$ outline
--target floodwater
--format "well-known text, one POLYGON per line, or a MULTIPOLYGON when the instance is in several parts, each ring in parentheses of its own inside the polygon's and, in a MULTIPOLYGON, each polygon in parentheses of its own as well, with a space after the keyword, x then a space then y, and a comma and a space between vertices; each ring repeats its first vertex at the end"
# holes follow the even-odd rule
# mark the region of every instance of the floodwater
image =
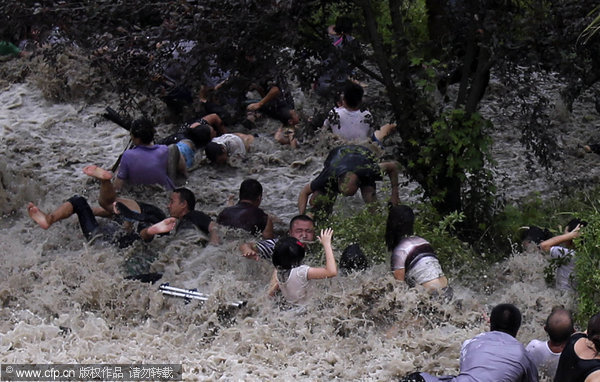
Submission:
MULTIPOLYGON (((182 238, 159 237, 146 246, 138 243, 124 250, 85 241, 74 216, 43 231, 28 217, 25 206, 31 200, 47 213, 74 194, 80 194, 96 205, 99 183, 81 173, 84 165, 97 164, 109 169, 127 144, 129 133, 100 116, 111 100, 99 99, 95 102, 56 103, 46 100, 36 82, 4 83, 0 99, 0 138, 3 152, 0 163, 0 209, 3 215, 0 225, 0 363, 182 363, 184 380, 262 381, 267 380, 389 380, 417 370, 440 375, 457 374, 460 343, 489 328, 484 316, 496 303, 509 302, 521 308, 524 322, 517 338, 522 342, 544 338, 543 322, 554 304, 573 308, 573 297, 548 287, 543 280, 544 256, 537 252, 516 253, 477 278, 477 283, 464 283, 446 270, 456 295, 449 304, 428 297, 420 288, 410 289, 392 279, 388 264, 376 265, 363 273, 314 282, 314 298, 306 310, 282 309, 266 294, 272 266, 240 258, 237 246, 248 237, 223 232, 223 245, 206 247, 182 238), (195 288, 211 297, 204 303, 163 296, 156 285, 124 279, 129 273, 163 272, 161 281, 180 288, 195 288), (229 301, 248 301, 242 309, 228 306, 229 301)), ((258 129, 261 138, 249 159, 217 170, 205 164, 192 172, 187 185, 197 196, 199 209, 215 217, 246 177, 258 178, 265 188, 262 207, 282 220, 275 227, 283 233, 290 218, 295 215, 298 190, 320 171, 329 139, 313 140, 296 151, 275 144, 268 133, 274 125, 266 123, 258 129)), ((498 180, 514 199, 538 190, 542 195, 553 195, 563 176, 526 172, 517 134, 505 112, 494 115, 493 98, 505 96, 501 84, 494 82, 483 111, 503 127, 493 150, 503 174, 498 180)), ((577 143, 586 143, 599 123, 589 93, 575 104, 573 116, 557 111, 557 135, 570 161, 564 168, 574 169, 573 178, 597 179, 594 155, 574 156, 577 143)), ((134 190, 127 195, 166 208, 168 194, 160 189, 134 190)), ((361 206, 359 197, 338 202, 361 206)), ((160 134, 166 135, 174 126, 159 126, 160 134)), ((407 200, 410 192, 403 188, 400 199, 407 200)))

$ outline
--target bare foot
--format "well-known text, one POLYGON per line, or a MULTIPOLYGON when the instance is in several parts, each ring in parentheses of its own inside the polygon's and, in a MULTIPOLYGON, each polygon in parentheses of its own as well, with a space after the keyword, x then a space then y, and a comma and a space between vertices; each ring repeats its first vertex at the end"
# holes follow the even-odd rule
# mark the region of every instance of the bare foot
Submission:
POLYGON ((113 175, 112 172, 103 169, 95 165, 90 165, 83 168, 83 172, 87 175, 102 180, 111 180, 113 175))
POLYGON ((155 224, 148 228, 147 232, 152 235, 153 235, 170 232, 171 231, 175 228, 176 222, 176 218, 172 217, 168 217, 170 218, 165 219, 160 222, 155 224))
POLYGON ((51 226, 48 222, 46 214, 39 210, 37 206, 35 206, 31 201, 27 206, 27 211, 29 215, 40 227, 44 229, 47 229, 51 226))

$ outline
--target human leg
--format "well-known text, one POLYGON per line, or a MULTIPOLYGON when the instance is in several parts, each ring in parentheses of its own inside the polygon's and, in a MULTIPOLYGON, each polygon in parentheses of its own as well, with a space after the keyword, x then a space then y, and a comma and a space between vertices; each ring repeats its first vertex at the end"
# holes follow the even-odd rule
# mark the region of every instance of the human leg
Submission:
POLYGON ((104 210, 108 212, 109 216, 112 214, 112 206, 117 198, 117 194, 115 189, 111 181, 112 177, 112 173, 99 167, 95 165, 91 165, 84 167, 83 172, 87 175, 96 179, 100 180, 100 192, 99 196, 98 201, 100 205, 104 210))
POLYGON ((213 113, 211 114, 205 115, 205 116, 201 118, 204 120, 214 128, 217 133, 217 135, 221 135, 225 133, 226 133, 226 131, 224 123, 217 113, 213 113))
POLYGON ((80 196, 76 195, 67 200, 67 204, 71 204, 71 214, 77 214, 80 226, 83 233, 86 238, 89 239, 91 238, 93 232, 97 229, 99 225, 95 217, 93 212, 86 199, 80 196))
POLYGON ((383 139, 393 132, 396 128, 396 124, 385 124, 379 129, 374 132, 374 134, 378 141, 382 143, 383 139))
POLYGON ((53 224, 58 221, 65 219, 71 216, 74 212, 72 204, 70 202, 66 202, 62 204, 52 212, 50 214, 46 214, 31 202, 27 206, 27 210, 29 215, 40 227, 44 229, 48 229, 53 224))

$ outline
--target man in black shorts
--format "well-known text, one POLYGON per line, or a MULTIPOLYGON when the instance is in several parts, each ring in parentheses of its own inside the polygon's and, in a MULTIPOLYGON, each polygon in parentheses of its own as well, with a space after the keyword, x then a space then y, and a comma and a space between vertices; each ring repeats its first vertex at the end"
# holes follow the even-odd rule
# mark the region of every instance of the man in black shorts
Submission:
POLYGON ((390 179, 392 188, 390 202, 395 205, 399 203, 398 188, 398 163, 393 161, 379 163, 374 153, 366 147, 355 145, 346 145, 331 150, 324 163, 324 168, 316 179, 303 187, 298 198, 298 208, 300 214, 304 214, 311 195, 310 204, 316 211, 330 212, 338 193, 347 196, 353 196, 360 188, 362 197, 366 204, 376 201, 376 186, 375 182, 382 179, 382 172, 386 173, 390 179))

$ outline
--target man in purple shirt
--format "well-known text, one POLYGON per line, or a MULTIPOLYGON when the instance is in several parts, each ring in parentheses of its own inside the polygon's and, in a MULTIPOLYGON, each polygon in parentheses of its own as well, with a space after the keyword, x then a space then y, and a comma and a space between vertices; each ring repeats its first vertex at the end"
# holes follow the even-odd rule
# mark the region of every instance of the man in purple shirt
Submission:
POLYGON ((515 338, 521 324, 521 314, 518 308, 511 304, 499 304, 493 308, 490 317, 490 332, 481 333, 475 337, 464 342, 461 349, 460 360, 460 372, 458 376, 435 377, 427 373, 413 373, 399 381, 403 382, 436 382, 440 381, 463 382, 538 382, 537 368, 528 355, 523 345, 515 338))
POLYGON ((169 148, 164 145, 154 145, 153 141, 155 132, 153 125, 148 119, 143 118, 133 121, 130 131, 134 147, 124 152, 114 184, 115 190, 120 190, 125 183, 130 184, 159 184, 169 190, 173 190, 175 186, 168 174, 169 148))

